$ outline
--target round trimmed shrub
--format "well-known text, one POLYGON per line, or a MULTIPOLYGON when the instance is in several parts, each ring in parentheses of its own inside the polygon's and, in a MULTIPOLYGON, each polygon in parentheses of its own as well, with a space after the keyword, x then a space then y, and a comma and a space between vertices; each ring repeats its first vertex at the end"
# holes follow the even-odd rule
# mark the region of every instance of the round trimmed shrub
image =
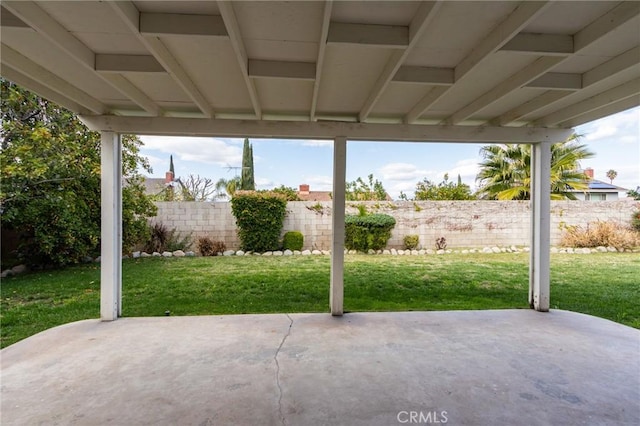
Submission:
POLYGON ((391 216, 384 214, 373 214, 364 216, 347 215, 345 219, 345 247, 350 250, 357 250, 366 253, 369 249, 378 250, 385 248, 389 239, 391 236, 391 232, 396 223, 395 219, 391 216))
POLYGON ((406 235, 403 239, 404 249, 407 250, 413 250, 417 248, 419 243, 419 236, 417 235, 406 235))
POLYGON ((297 250, 300 251, 302 250, 304 238, 302 233, 298 231, 290 231, 285 233, 283 239, 283 250, 289 250, 293 251, 297 250))

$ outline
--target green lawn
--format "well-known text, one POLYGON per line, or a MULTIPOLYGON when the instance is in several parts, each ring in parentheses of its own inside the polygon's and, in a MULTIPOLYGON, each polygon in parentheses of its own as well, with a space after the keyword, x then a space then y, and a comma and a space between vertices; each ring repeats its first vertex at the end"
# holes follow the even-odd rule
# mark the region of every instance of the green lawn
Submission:
MULTIPOLYGON (((328 312, 330 258, 325 256, 292 257, 153 258, 123 261, 123 316, 161 316, 168 310, 173 315, 186 315, 297 312, 328 312)), ((528 256, 524 254, 452 254, 440 256, 347 256, 345 267, 345 311, 387 311, 527 308, 528 274, 528 256)), ((58 271, 31 273, 2 280, 1 305, 2 347, 56 325, 99 316, 99 266, 85 265, 58 271)), ((640 329, 640 254, 605 254, 585 255, 557 254, 552 256, 551 307, 592 314, 640 329)))

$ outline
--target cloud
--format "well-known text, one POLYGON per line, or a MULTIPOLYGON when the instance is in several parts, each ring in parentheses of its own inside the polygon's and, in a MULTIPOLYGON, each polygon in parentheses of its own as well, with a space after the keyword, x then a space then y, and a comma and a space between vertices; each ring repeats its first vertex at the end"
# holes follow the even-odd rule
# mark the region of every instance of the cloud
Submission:
MULTIPOLYGON (((181 160, 187 162, 193 162, 223 166, 229 165, 234 166, 240 165, 242 161, 242 148, 229 141, 212 138, 186 137, 146 136, 141 136, 145 149, 155 150, 167 154, 173 154, 175 160, 181 160)), ((163 161, 168 164, 166 159, 163 161)))
POLYGON ((477 175, 480 169, 479 164, 479 160, 476 158, 471 158, 458 161, 455 163, 455 167, 448 172, 450 179, 457 179, 457 176, 460 175, 463 181, 475 181, 477 175))
POLYGON ((640 136, 640 108, 633 108, 633 109, 586 124, 577 128, 577 133, 583 136, 583 142, 594 143, 616 142, 625 143, 638 143, 640 136))
POLYGON ((424 177, 431 174, 429 171, 418 168, 416 165, 408 163, 389 163, 378 169, 378 171, 384 181, 411 181, 414 183, 420 180, 424 177))
POLYGON ((256 189, 262 190, 263 189, 271 189, 275 186, 274 183, 271 179, 259 177, 256 177, 255 180, 256 189))
POLYGON ((317 147, 332 147, 333 145, 333 140, 304 140, 300 143, 304 146, 317 147))
MULTIPOLYGON (((311 191, 331 191, 333 188, 333 182, 332 177, 323 175, 313 175, 309 176, 303 176, 303 180, 297 184, 309 184, 311 191)), ((299 185, 295 185, 296 188, 299 185)))

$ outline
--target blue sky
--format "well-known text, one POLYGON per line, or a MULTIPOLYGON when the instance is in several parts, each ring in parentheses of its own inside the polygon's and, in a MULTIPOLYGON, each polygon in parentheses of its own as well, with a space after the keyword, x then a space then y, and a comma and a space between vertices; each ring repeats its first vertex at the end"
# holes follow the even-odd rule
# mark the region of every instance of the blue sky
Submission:
MULTIPOLYGON (((462 144, 371 142, 354 141, 347 144, 347 181, 373 173, 395 199, 402 190, 412 197, 415 184, 425 178, 439 182, 446 172, 454 179, 459 173, 464 182, 474 187, 480 159, 479 151, 482 145, 474 144, 462 144)), ((312 190, 331 190, 332 176, 332 142, 319 140, 284 140, 251 138, 254 154, 255 179, 258 189, 269 189, 282 184, 296 188, 303 183, 309 184, 312 190)), ((239 170, 228 168, 241 166, 243 139, 141 136, 144 146, 141 153, 151 161, 154 177, 163 177, 169 166, 169 155, 173 154, 176 175, 184 177, 191 174, 207 177, 216 181, 220 178, 231 179, 239 170)), ((575 128, 577 133, 583 135, 582 142, 587 144, 597 156, 583 162, 582 167, 593 167, 596 179, 608 181, 605 175, 609 169, 615 169, 619 173, 613 184, 626 188, 636 188, 640 183, 640 107, 575 128)))

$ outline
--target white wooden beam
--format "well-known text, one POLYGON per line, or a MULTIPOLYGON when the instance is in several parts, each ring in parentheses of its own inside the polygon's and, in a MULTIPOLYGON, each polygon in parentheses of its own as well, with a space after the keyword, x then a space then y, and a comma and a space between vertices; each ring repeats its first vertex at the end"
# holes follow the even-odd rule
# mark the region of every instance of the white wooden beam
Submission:
POLYGON ((141 12, 139 26, 141 34, 149 36, 176 35, 228 37, 228 34, 221 15, 203 15, 187 14, 165 13, 149 13, 141 12))
POLYGON ((392 80, 393 82, 408 83, 416 83, 433 85, 451 86, 454 82, 454 68, 441 68, 412 66, 401 66, 397 71, 392 80))
POLYGON ((519 33, 505 44, 500 50, 519 53, 549 56, 556 55, 563 56, 567 56, 574 53, 574 41, 572 35, 531 33, 519 33))
POLYGON ((98 100, 31 60, 3 43, 1 48, 2 56, 2 61, 17 70, 19 70, 25 75, 56 92, 61 93, 78 104, 97 114, 103 114, 107 112, 107 107, 98 100))
POLYGON ((8 10, 0 5, 0 26, 3 28, 17 28, 30 29, 31 27, 26 23, 13 14, 8 10))
POLYGON ((573 93, 573 91, 550 90, 538 96, 523 104, 508 111, 497 118, 491 121, 491 124, 499 126, 505 126, 527 115, 535 112, 573 93))
POLYGON ((540 143, 532 145, 531 166, 531 186, 530 190, 531 208, 531 233, 529 291, 529 301, 531 308, 543 312, 548 312, 550 305, 550 207, 551 143, 540 143))
POLYGON ((584 73, 582 77, 583 79, 583 86, 587 87, 605 80, 609 78, 614 77, 618 74, 632 68, 636 68, 640 72, 640 46, 631 49, 584 73))
POLYGON ((576 91, 582 88, 582 75, 575 73, 558 73, 548 72, 527 84, 526 87, 533 88, 541 88, 551 90, 572 90, 576 91))
POLYGON ((409 26, 409 42, 406 49, 393 52, 389 58, 359 113, 359 119, 361 122, 365 121, 384 92, 400 67, 417 43, 425 30, 435 17, 443 2, 424 2, 420 6, 409 26))
POLYGON ((130 83, 127 85, 113 85, 113 79, 107 78, 101 74, 95 71, 95 54, 64 27, 52 18, 45 11, 32 1, 4 1, 3 5, 22 20, 28 24, 44 37, 56 45, 72 57, 76 61, 109 84, 132 101, 151 114, 156 114, 159 109, 151 99, 138 89, 131 91, 127 90, 134 86, 130 83), (153 105, 153 108, 148 109, 148 105, 153 105))
POLYGON ((548 70, 565 59, 564 57, 558 57, 552 56, 550 57, 541 57, 533 63, 517 72, 496 86, 450 116, 446 121, 449 124, 458 124, 465 120, 477 112, 490 105, 515 90, 523 86, 542 75, 548 70))
POLYGON ((244 45, 240 28, 234 11, 232 2, 228 1, 218 1, 218 6, 229 35, 231 44, 237 59, 255 114, 259 120, 262 116, 262 111, 254 81, 249 77, 248 68, 248 57, 244 45))
POLYGON ((152 55, 130 55, 108 54, 95 54, 95 70, 100 72, 109 73, 137 72, 150 73, 166 73, 166 71, 158 61, 152 55))
POLYGON ((255 60, 249 59, 248 64, 248 72, 250 77, 275 78, 295 79, 304 80, 314 80, 316 73, 316 63, 277 61, 255 60))
POLYGON ((0 72, 1 76, 37 94, 42 97, 47 99, 77 114, 88 114, 91 112, 83 106, 49 87, 29 77, 5 63, 3 63, 0 72))
POLYGON ((342 316, 344 310, 343 306, 344 296, 344 270, 345 226, 345 201, 346 167, 346 151, 347 141, 345 137, 334 137, 333 166, 332 217, 332 239, 331 262, 330 293, 330 308, 332 316, 342 316))
MULTIPOLYGON (((455 70, 454 81, 459 81, 468 76, 475 69, 488 58, 516 35, 550 6, 552 2, 546 1, 538 1, 534 2, 522 2, 516 8, 508 17, 497 26, 456 66, 455 70)), ((405 123, 413 123, 433 104, 445 94, 448 90, 446 89, 435 92, 432 90, 425 95, 406 115, 404 119, 405 123)))
POLYGON ((533 143, 541 141, 550 141, 555 142, 566 139, 571 133, 571 129, 526 128, 475 126, 452 126, 333 122, 309 122, 215 119, 158 117, 88 116, 80 117, 91 130, 112 131, 125 134, 148 134, 198 136, 283 138, 305 138, 332 139, 337 134, 344 135, 350 140, 385 141, 498 143, 533 143))
POLYGON ((100 315, 102 321, 112 321, 117 319, 121 314, 122 286, 122 203, 122 153, 120 136, 112 132, 101 132, 101 267, 100 284, 101 290, 100 315))
POLYGON ((394 48, 406 48, 409 43, 409 27, 405 26, 382 25, 332 22, 330 22, 327 43, 332 44, 348 44, 377 47, 394 48))
POLYGON ((640 2, 634 1, 624 1, 612 8, 609 12, 597 19, 574 35, 574 48, 576 53, 582 50, 611 32, 615 30, 622 25, 640 14, 640 2))
POLYGON ((605 117, 610 116, 635 107, 640 106, 640 95, 634 95, 619 101, 615 102, 608 105, 588 112, 561 123, 558 125, 566 128, 570 127, 574 127, 605 117))
POLYGON ((319 43, 317 60, 316 63, 316 76, 314 84, 312 99, 310 110, 310 119, 315 122, 316 118, 316 112, 318 99, 320 90, 326 45, 330 23, 333 1, 331 0, 327 0, 324 4, 323 18, 319 43))
POLYGON ((142 35, 139 30, 140 13, 131 1, 115 1, 109 0, 108 2, 119 17, 138 39, 172 77, 173 79, 193 101, 201 111, 205 117, 209 118, 213 116, 213 111, 210 104, 197 87, 182 66, 158 37, 142 35))
POLYGON ((153 116, 160 116, 163 112, 155 102, 149 98, 139 89, 126 78, 120 74, 116 73, 104 73, 103 79, 109 82, 113 86, 117 88, 122 92, 128 94, 131 99, 136 99, 136 104, 143 108, 148 113, 153 116))
POLYGON ((640 77, 608 90, 555 112, 543 117, 535 122, 535 125, 546 126, 553 126, 579 116, 608 105, 625 99, 640 94, 640 77))

